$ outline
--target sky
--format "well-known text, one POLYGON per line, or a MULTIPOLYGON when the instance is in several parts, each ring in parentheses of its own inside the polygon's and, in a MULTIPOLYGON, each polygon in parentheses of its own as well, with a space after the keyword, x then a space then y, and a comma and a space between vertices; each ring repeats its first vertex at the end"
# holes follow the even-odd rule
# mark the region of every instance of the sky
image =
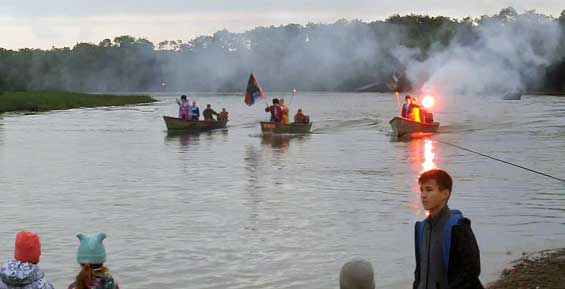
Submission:
POLYGON ((458 18, 497 14, 501 9, 510 6, 514 7, 519 14, 529 9, 557 18, 565 8, 565 2, 561 0, 431 0, 424 1, 392 0, 236 0, 95 0, 0 0, 0 47, 8 49, 33 48, 71 47, 80 42, 99 43, 102 39, 126 35, 148 39, 156 44, 164 40, 179 40, 186 41, 201 35, 209 35, 223 28, 233 32, 242 32, 258 26, 283 25, 291 23, 306 24, 310 22, 319 23, 330 23, 340 19, 370 21, 383 20, 392 15, 420 14, 439 15, 458 18))

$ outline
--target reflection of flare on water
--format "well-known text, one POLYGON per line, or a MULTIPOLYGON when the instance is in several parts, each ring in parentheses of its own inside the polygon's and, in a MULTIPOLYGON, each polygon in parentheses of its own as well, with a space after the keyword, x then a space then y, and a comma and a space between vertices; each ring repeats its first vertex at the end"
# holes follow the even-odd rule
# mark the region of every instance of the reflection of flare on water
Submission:
POLYGON ((423 172, 436 168, 436 166, 433 161, 434 161, 435 155, 433 152, 433 142, 430 140, 424 140, 424 161, 422 164, 423 172))
MULTIPOLYGON (((424 161, 422 164, 423 171, 422 169, 421 173, 437 168, 433 161, 435 157, 435 153, 433 153, 433 142, 430 140, 425 139, 427 140, 424 140, 424 161)), ((426 210, 425 212, 425 216, 428 217, 430 212, 426 210)))
POLYGON ((412 193, 409 202, 409 206, 410 208, 416 216, 422 216, 426 217, 430 214, 422 206, 420 198, 420 188, 416 181, 419 177, 419 175, 429 170, 437 168, 436 152, 434 149, 434 145, 432 140, 425 138, 421 138, 417 139, 413 139, 409 144, 408 148, 410 152, 410 164, 413 169, 412 171, 415 176, 414 181, 411 186, 412 193))

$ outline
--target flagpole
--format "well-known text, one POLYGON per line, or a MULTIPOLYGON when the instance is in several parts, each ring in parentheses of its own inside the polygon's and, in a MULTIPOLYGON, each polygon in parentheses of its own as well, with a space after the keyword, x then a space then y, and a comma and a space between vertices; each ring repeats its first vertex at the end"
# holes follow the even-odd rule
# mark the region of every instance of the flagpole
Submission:
POLYGON ((289 107, 291 106, 293 99, 297 91, 295 91, 297 90, 293 88, 290 102, 289 103, 289 107))
POLYGON ((398 91, 395 92, 397 103, 397 108, 400 113, 401 111, 400 100, 399 93, 398 91))

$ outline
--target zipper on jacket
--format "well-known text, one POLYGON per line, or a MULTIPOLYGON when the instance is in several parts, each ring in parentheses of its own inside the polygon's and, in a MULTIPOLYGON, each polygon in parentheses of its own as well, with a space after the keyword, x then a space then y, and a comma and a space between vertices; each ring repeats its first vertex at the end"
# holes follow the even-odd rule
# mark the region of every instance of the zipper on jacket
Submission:
POLYGON ((428 283, 430 267, 430 258, 431 244, 432 230, 432 226, 431 222, 428 222, 429 229, 428 242, 427 262, 426 275, 426 279, 425 288, 428 289, 428 283))

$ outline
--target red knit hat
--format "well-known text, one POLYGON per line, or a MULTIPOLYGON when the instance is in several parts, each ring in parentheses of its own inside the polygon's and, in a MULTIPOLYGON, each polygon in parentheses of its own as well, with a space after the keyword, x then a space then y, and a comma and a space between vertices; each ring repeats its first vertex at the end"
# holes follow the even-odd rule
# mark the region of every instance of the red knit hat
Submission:
POLYGON ((15 251, 14 255, 16 260, 23 262, 34 263, 34 264, 39 263, 41 252, 41 246, 39 236, 35 233, 23 230, 17 233, 15 243, 15 251))

